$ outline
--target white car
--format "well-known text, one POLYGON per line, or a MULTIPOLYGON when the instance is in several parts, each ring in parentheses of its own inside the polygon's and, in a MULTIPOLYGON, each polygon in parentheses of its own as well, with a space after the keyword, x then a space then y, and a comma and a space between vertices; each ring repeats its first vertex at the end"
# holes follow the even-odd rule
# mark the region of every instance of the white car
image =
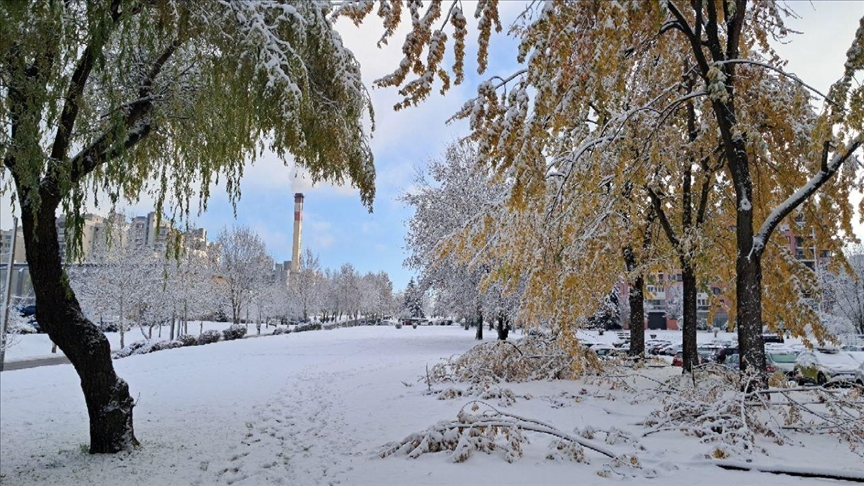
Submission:
POLYGON ((831 382, 853 382, 856 378, 856 374, 861 365, 847 352, 840 351, 836 349, 823 349, 801 352, 796 360, 795 373, 798 378, 799 382, 811 382, 821 385, 831 382))

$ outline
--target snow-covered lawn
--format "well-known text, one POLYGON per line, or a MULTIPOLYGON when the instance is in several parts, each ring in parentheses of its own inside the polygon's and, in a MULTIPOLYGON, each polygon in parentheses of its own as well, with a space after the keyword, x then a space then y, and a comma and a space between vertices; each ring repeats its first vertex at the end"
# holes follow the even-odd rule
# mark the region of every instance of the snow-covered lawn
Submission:
MULTIPOLYGON (((465 463, 453 463, 448 452, 425 454, 414 460, 403 456, 378 457, 382 445, 424 430, 441 420, 453 420, 468 398, 437 400, 422 379, 428 366, 475 346, 473 332, 454 326, 395 329, 381 326, 309 332, 162 351, 115 361, 118 373, 129 382, 132 395, 136 398, 135 427, 143 446, 129 455, 93 456, 87 454, 88 433, 87 416, 77 377, 69 365, 4 372, 0 384, 0 472, 3 484, 238 485, 278 484, 407 485, 609 484, 612 480, 597 475, 609 460, 586 450, 590 464, 547 460, 549 436, 534 434, 521 459, 508 464, 500 453, 474 453, 465 463)), ((590 426, 598 430, 614 427, 639 439, 646 450, 637 453, 655 483, 667 486, 699 484, 823 484, 820 480, 721 470, 703 459, 713 446, 673 430, 640 438, 646 428, 637 424, 660 405, 647 401, 633 402, 626 392, 580 381, 501 384, 516 395, 515 403, 501 410, 550 423, 567 433, 590 426)), ((753 453, 753 462, 848 471, 864 476, 861 458, 831 436, 801 436, 786 446, 764 443, 769 455, 753 453)), ((669 378, 680 371, 667 367, 642 371, 657 379, 669 378)), ((633 447, 622 440, 607 447, 633 454, 633 447)), ((634 485, 649 482, 644 476, 625 480, 634 485)), ((647 380, 639 379, 636 386, 649 386, 647 380)))

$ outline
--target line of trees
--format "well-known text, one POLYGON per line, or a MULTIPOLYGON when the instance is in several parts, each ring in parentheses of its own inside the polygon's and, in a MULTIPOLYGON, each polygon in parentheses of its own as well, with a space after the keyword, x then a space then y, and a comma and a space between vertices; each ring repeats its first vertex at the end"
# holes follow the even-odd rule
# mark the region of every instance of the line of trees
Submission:
POLYGON ((85 314, 106 329, 118 328, 122 347, 125 343, 125 332, 137 327, 146 338, 151 339, 155 328, 161 337, 163 326, 168 325, 169 338, 188 333, 189 320, 229 319, 234 323, 254 323, 258 325, 295 320, 302 321, 318 318, 324 320, 365 317, 380 318, 393 313, 396 298, 387 272, 361 274, 349 263, 336 270, 322 269, 318 258, 309 249, 302 255, 299 271, 288 274, 278 272, 264 242, 254 231, 245 227, 224 228, 206 251, 180 246, 177 257, 135 245, 116 231, 110 241, 99 242, 86 262, 71 265, 69 271, 71 285, 78 296, 85 314))

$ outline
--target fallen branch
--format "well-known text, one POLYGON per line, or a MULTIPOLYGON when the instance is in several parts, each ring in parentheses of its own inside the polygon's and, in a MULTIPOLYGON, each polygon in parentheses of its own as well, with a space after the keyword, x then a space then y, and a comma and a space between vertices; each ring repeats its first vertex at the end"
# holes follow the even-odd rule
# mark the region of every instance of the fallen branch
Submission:
POLYGON ((763 466, 740 462, 732 461, 717 461, 713 463, 718 467, 728 470, 749 471, 808 478, 827 479, 860 483, 864 483, 864 472, 858 472, 840 471, 824 469, 787 466, 763 466))

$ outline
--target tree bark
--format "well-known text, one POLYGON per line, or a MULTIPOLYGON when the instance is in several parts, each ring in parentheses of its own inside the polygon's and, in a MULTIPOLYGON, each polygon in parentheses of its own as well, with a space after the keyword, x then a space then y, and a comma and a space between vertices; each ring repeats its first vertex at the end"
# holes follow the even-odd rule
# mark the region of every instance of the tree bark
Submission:
POLYGON ((116 375, 111 358, 109 342, 102 331, 84 316, 61 263, 55 213, 57 205, 42 201, 40 206, 34 209, 27 200, 22 200, 21 208, 25 247, 28 257, 29 270, 36 299, 36 314, 39 324, 69 359, 80 378, 90 420, 90 453, 112 453, 130 449, 138 444, 133 430, 133 412, 134 402, 130 395, 127 383, 116 375))
POLYGON ((682 346, 683 373, 691 373, 694 365, 698 365, 699 361, 697 342, 697 287, 695 273, 693 267, 689 262, 682 261, 683 315, 683 348, 682 346))
POLYGON ((482 311, 478 306, 478 314, 477 329, 475 337, 478 340, 483 340, 483 318, 482 311))
POLYGON ((644 308, 644 278, 640 275, 635 280, 629 292, 630 316, 630 349, 629 354, 632 356, 644 356, 645 352, 645 338, 644 321, 645 317, 644 308))
POLYGON ((120 337, 120 346, 121 348, 125 346, 125 332, 124 309, 124 302, 122 292, 121 294, 119 304, 119 313, 120 313, 119 317, 120 323, 119 327, 120 337))
MULTIPOLYGON (((758 385, 767 386, 767 376, 765 372, 765 352, 762 334, 762 314, 761 295, 762 285, 761 256, 755 252, 751 255, 744 254, 740 251, 736 263, 736 297, 738 302, 737 309, 737 331, 741 366, 742 371, 753 370, 760 372, 761 378, 758 385)), ((752 236, 750 240, 752 245, 752 236)))
POLYGON ((497 336, 498 340, 504 341, 508 338, 509 332, 509 327, 506 318, 502 313, 499 317, 497 324, 497 336))
MULTIPOLYGON (((644 279, 641 274, 632 282, 628 282, 629 291, 628 294, 628 299, 630 310, 630 343, 629 356, 644 356, 645 352, 644 309, 644 279)), ((626 247, 623 251, 626 267, 628 272, 632 272, 637 266, 635 255, 630 247, 626 247)))

